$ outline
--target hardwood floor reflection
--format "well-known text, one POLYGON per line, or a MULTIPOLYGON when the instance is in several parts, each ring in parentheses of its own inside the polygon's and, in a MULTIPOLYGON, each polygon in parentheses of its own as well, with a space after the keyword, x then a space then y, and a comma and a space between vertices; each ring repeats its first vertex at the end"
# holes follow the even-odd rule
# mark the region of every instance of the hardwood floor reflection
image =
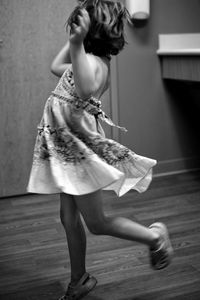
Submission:
MULTIPOLYGON (((98 284, 94 291, 84 299, 91 300, 147 300, 188 299, 195 300, 200 299, 200 172, 175 175, 154 179, 147 193, 141 194, 132 191, 119 199, 112 192, 105 192, 104 204, 107 214, 124 216, 135 220, 147 226, 156 221, 161 221, 167 223, 175 251, 174 263, 165 270, 159 271, 150 270, 148 256, 148 250, 144 245, 106 236, 93 236, 86 228, 88 238, 87 251, 87 261, 88 271, 98 279, 98 284)), ((64 232, 59 220, 59 200, 58 195, 29 195, 25 196, 0 199, 0 299, 5 300, 56 300, 65 290, 69 277, 69 260, 66 240, 64 232)))

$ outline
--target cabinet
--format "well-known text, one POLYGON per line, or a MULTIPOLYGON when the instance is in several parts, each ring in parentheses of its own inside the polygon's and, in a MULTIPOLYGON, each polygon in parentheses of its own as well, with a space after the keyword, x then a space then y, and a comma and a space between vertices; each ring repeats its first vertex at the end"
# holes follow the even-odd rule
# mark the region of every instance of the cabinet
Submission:
POLYGON ((200 81, 200 34, 173 34, 167 35, 159 35, 159 48, 156 53, 159 55, 161 63, 162 75, 163 79, 168 79, 181 80, 192 81, 196 82, 200 81))

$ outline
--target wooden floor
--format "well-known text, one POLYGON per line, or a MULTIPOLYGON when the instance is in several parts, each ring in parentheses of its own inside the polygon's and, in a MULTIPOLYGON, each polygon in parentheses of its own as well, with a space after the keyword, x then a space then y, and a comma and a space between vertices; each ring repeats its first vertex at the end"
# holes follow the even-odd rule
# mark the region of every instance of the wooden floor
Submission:
MULTIPOLYGON (((105 209, 109 215, 124 216, 142 223, 147 226, 155 221, 161 221, 166 223, 170 231, 172 241, 175 251, 175 257, 172 265, 165 270, 159 271, 150 270, 148 256, 148 249, 143 245, 137 243, 104 236, 94 236, 87 231, 88 241, 87 270, 98 278, 98 285, 94 291, 84 299, 91 300, 163 300, 167 299, 194 300, 200 299, 200 173, 183 174, 159 178, 155 178, 149 190, 142 195, 132 191, 121 198, 116 198, 114 194, 109 192, 105 193, 105 209)), ((26 196, 4 199, 0 199, 0 300, 56 300, 64 291, 69 278, 69 260, 65 235, 59 220, 59 203, 58 196, 43 196, 30 195, 26 196)))

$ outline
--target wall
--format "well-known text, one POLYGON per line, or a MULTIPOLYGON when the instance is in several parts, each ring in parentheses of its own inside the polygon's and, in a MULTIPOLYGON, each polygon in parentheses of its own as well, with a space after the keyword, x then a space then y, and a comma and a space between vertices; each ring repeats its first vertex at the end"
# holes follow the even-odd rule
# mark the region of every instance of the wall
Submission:
POLYGON ((200 92, 199 85, 189 85, 176 82, 164 82, 161 77, 160 61, 156 53, 158 46, 158 33, 194 33, 200 31, 200 0, 151 0, 151 15, 147 25, 139 28, 133 27, 127 27, 127 36, 128 44, 117 60, 118 68, 118 79, 119 121, 121 125, 129 129, 129 133, 120 133, 120 141, 132 149, 136 152, 149 157, 156 158, 159 162, 158 167, 154 169, 156 173, 165 172, 178 171, 184 169, 188 169, 200 166, 199 159, 200 154, 199 149, 199 131, 198 118, 200 102, 200 92))

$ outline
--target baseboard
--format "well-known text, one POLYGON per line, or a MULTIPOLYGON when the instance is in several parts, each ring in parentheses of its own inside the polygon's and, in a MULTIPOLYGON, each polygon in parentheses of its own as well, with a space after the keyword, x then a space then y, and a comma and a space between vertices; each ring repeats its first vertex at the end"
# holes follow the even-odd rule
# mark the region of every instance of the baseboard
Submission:
POLYGON ((157 165, 154 169, 154 177, 158 177, 170 175, 177 174, 194 171, 200 170, 200 157, 189 157, 185 158, 182 158, 169 160, 163 161, 159 161, 157 165))

